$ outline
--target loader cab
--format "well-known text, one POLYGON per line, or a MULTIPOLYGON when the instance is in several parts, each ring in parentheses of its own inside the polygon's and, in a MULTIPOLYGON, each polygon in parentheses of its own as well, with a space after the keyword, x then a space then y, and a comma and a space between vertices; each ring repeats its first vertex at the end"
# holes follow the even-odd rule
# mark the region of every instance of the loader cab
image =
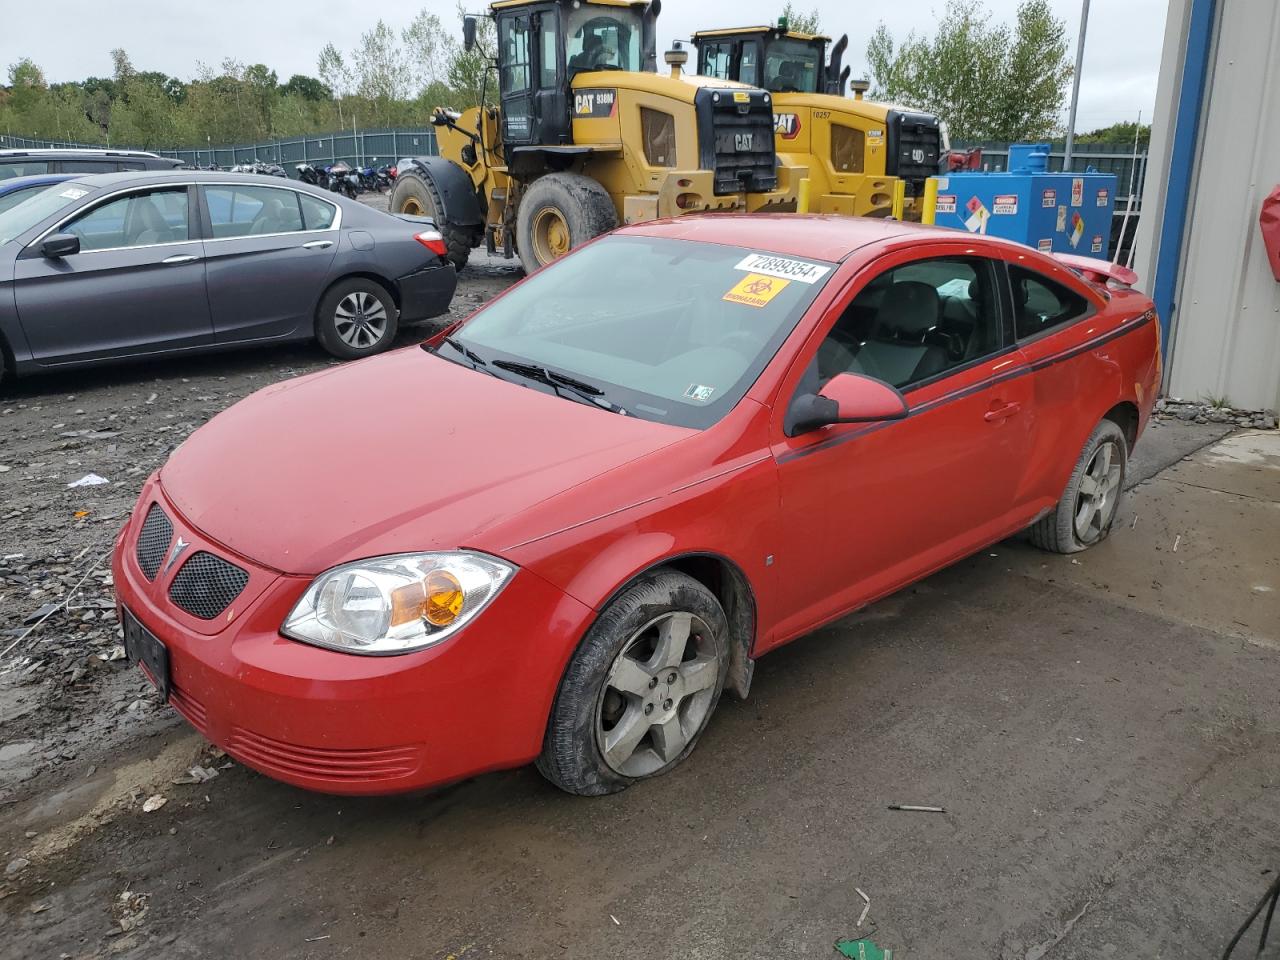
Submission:
POLYGON ((655 0, 648 3, 630 3, 618 0, 502 0, 492 6, 498 45, 499 94, 503 127, 502 136, 509 163, 521 148, 569 146, 571 142, 572 79, 576 74, 588 71, 614 70, 632 72, 656 70, 656 19, 661 5, 655 0))
POLYGON ((762 87, 773 93, 834 93, 826 60, 827 37, 796 32, 781 24, 777 27, 751 27, 697 32, 692 38, 698 53, 698 73, 705 76, 737 81, 762 87))

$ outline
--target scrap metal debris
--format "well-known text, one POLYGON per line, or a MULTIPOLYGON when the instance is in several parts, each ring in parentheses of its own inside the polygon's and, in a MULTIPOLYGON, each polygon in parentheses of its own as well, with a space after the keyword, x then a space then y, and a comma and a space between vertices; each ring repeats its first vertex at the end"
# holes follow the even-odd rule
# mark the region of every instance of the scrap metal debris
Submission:
POLYGON ((864 900, 864 906, 855 926, 861 927, 870 909, 871 901, 868 895, 859 888, 855 887, 855 891, 864 900))
POLYGON ((144 813, 149 813, 154 812, 162 808, 167 802, 167 798, 159 794, 154 794, 145 800, 142 807, 144 813))
POLYGON ((945 808, 936 806, 917 805, 907 804, 892 804, 888 805, 888 810, 912 812, 945 813, 945 808))

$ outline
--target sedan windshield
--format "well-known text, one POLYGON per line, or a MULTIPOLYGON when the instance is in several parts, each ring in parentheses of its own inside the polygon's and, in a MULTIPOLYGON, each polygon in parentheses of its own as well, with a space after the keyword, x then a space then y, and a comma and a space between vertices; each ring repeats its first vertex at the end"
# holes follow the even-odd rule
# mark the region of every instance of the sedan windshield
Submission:
POLYGON ((740 400, 832 274, 833 264, 778 256, 741 247, 632 236, 612 236, 599 241, 537 273, 476 314, 438 349, 443 357, 580 402, 655 421, 700 428, 714 424, 740 400))
POLYGON ((67 205, 85 195, 89 191, 72 183, 58 183, 33 192, 21 192, 21 202, 0 212, 0 244, 7 243, 67 205))

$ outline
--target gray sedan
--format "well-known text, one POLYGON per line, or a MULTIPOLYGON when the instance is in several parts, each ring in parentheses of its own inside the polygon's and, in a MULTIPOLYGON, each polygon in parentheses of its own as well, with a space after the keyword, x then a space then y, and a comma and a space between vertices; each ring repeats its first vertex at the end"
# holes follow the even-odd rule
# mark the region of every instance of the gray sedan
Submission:
POLYGON ((115 360, 207 351, 239 345, 316 339, 335 356, 348 360, 379 352, 393 343, 398 323, 427 319, 447 311, 457 282, 453 268, 446 260, 444 242, 429 219, 390 215, 306 185, 244 175, 175 171, 93 175, 45 188, 0 215, 0 346, 6 374, 23 374, 115 360))

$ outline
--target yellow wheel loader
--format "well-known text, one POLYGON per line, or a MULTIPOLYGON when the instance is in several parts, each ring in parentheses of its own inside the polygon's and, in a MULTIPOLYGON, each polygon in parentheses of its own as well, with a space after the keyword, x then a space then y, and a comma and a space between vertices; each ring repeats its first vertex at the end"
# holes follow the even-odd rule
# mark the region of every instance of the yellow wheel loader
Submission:
MULTIPOLYGON (((901 181, 906 216, 919 219, 925 180, 937 172, 943 144, 937 116, 864 100, 865 82, 854 83, 855 97, 843 97, 850 69, 840 67, 848 36, 837 41, 827 62, 828 37, 792 31, 782 19, 776 27, 760 26, 700 31, 693 36, 699 74, 761 86, 774 94, 774 126, 781 176, 787 184, 789 169, 807 170, 809 211, 882 217, 891 214, 897 181, 901 181)), ((785 203, 760 206, 761 210, 794 208, 785 203)))
MULTIPOLYGON (((747 195, 772 192, 777 184, 772 98, 764 89, 731 81, 680 75, 689 54, 678 49, 666 53, 670 74, 657 73, 655 32, 660 0, 499 0, 489 8, 497 29, 497 106, 478 106, 459 112, 436 107, 430 121, 436 126, 439 155, 400 159, 391 211, 432 216, 447 240, 450 259, 459 269, 477 246, 518 256, 529 273, 615 225, 697 212, 748 209, 747 195)), ((468 16, 463 23, 465 45, 474 48, 477 20, 468 16)))

